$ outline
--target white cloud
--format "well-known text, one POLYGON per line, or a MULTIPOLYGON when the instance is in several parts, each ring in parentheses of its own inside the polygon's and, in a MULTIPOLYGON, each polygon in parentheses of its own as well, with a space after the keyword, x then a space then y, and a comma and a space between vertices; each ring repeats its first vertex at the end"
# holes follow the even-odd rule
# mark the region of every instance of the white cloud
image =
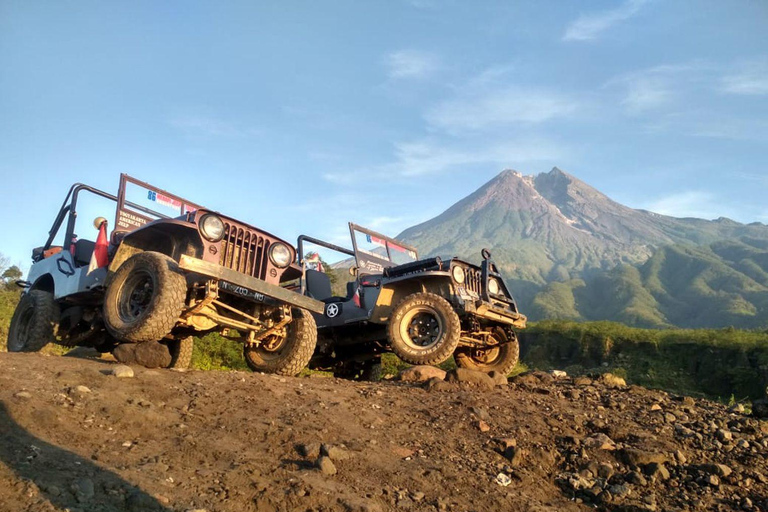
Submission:
POLYGON ((370 219, 366 221, 365 227, 367 227, 370 229, 382 232, 391 226, 400 224, 406 219, 403 217, 377 216, 370 219))
POLYGON ((660 107, 671 101, 674 94, 668 83, 658 78, 647 77, 639 80, 629 85, 625 97, 622 101, 622 105, 631 111, 638 112, 660 107))
POLYGON ((729 94, 746 95, 768 95, 768 61, 755 61, 741 65, 739 70, 732 74, 727 75, 722 78, 721 91, 729 94))
POLYGON ((607 82, 604 87, 610 88, 616 87, 624 91, 621 104, 629 112, 635 114, 668 106, 685 93, 690 92, 692 86, 696 83, 705 80, 705 73, 712 70, 710 66, 700 61, 696 61, 688 63, 675 65, 661 65, 624 74, 614 78, 607 82))
POLYGON ((532 162, 544 162, 551 163, 564 157, 564 146, 548 140, 532 138, 522 138, 514 140, 504 140, 472 147, 456 147, 455 143, 448 144, 434 140, 426 140, 398 143, 394 144, 393 161, 358 171, 325 173, 322 178, 332 183, 350 185, 377 179, 403 179, 437 174, 471 166, 482 166, 513 167, 532 162))
POLYGON ((174 118, 169 121, 170 125, 183 131, 188 135, 193 136, 231 137, 238 138, 257 136, 263 132, 258 129, 241 127, 223 120, 211 117, 193 115, 174 118))
POLYGON ((650 211, 665 215, 676 217, 690 217, 708 219, 712 219, 724 216, 723 212, 724 208, 721 202, 711 193, 703 191, 692 190, 673 194, 661 198, 646 205, 644 208, 650 211))
POLYGON ((385 57, 385 65, 387 69, 387 73, 390 79, 423 79, 430 76, 439 69, 439 61, 436 56, 429 53, 415 50, 404 50, 391 53, 385 57))
POLYGON ((715 118, 717 119, 696 120, 683 125, 679 129, 690 135, 698 137, 737 140, 762 141, 763 142, 768 141, 768 122, 761 119, 729 118, 715 118))
POLYGON ((567 27, 562 39, 565 41, 581 41, 594 40, 603 32, 616 24, 626 20, 635 15, 648 0, 628 0, 620 6, 614 9, 599 12, 593 14, 583 15, 578 18, 567 27))
POLYGON ((454 133, 464 130, 476 130, 520 123, 539 123, 569 114, 579 107, 575 101, 557 93, 541 89, 517 87, 516 86, 484 91, 473 91, 442 103, 427 112, 426 119, 430 125, 454 133))
POLYGON ((506 167, 513 166, 518 162, 526 162, 556 159, 562 152, 557 146, 547 141, 535 140, 518 140, 516 141, 500 142, 495 144, 476 148, 463 149, 452 147, 447 147, 439 143, 423 142, 400 143, 395 145, 395 153, 396 161, 388 166, 391 171, 403 176, 415 176, 435 174, 468 165, 492 164, 506 167))

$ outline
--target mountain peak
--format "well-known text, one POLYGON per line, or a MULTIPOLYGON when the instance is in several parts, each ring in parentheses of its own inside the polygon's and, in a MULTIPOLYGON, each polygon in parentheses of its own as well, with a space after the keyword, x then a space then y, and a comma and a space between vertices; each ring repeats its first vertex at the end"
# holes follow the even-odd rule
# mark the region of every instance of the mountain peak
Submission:
POLYGON ((554 166, 547 175, 548 174, 551 176, 563 175, 564 176, 569 176, 568 174, 556 166, 554 166))

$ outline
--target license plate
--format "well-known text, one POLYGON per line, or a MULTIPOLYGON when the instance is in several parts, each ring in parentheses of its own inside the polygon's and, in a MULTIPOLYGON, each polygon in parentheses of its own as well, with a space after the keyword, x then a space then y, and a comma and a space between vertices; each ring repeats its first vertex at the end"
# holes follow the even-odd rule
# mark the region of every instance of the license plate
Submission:
POLYGON ((259 302, 264 302, 265 298, 263 294, 258 293, 247 288, 240 286, 224 281, 220 281, 218 285, 220 289, 224 290, 230 293, 237 295, 259 302))

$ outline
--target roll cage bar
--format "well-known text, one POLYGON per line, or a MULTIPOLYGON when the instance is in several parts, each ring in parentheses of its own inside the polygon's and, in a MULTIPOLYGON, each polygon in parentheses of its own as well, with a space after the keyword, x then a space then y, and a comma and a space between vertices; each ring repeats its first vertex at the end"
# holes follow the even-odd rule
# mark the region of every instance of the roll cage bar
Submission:
POLYGON ((303 245, 304 241, 332 250, 355 257, 357 262, 358 249, 355 235, 355 231, 378 238, 385 241, 385 247, 387 251, 387 258, 392 261, 390 250, 390 243, 398 246, 418 254, 418 250, 395 239, 350 222, 349 226, 353 249, 352 250, 306 235, 300 235, 297 240, 298 258, 298 263, 303 266, 303 260, 304 256, 303 245))
MULTIPOLYGON (((48 238, 42 250, 49 250, 66 217, 67 225, 64 239, 67 244, 74 238, 74 231, 77 214, 76 208, 80 192, 85 191, 109 200, 115 201, 117 205, 115 221, 115 226, 117 226, 121 216, 121 212, 130 212, 126 206, 136 212, 141 212, 150 216, 163 219, 171 218, 171 216, 151 209, 131 201, 125 199, 127 183, 132 183, 155 193, 179 202, 181 214, 201 208, 197 205, 145 182, 133 178, 126 174, 121 174, 119 187, 117 196, 81 183, 75 183, 69 190, 56 217, 52 226, 48 233, 48 238)), ((136 225, 126 231, 131 231, 141 226, 136 225)), ((145 218, 148 223, 153 219, 145 218)))

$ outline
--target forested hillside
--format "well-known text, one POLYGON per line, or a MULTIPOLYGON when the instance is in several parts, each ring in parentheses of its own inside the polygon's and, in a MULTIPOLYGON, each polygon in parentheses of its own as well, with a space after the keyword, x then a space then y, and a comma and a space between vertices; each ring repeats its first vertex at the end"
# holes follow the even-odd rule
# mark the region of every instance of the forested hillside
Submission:
POLYGON ((680 219, 623 206, 576 178, 556 168, 550 172, 531 177, 507 170, 432 220, 405 230, 399 237, 418 247, 423 255, 460 256, 478 261, 480 248, 488 246, 511 284, 522 309, 534 319, 612 320, 643 327, 722 327, 732 325, 745 328, 768 327, 768 227, 760 223, 746 225, 723 218, 711 221, 691 218, 680 219))

